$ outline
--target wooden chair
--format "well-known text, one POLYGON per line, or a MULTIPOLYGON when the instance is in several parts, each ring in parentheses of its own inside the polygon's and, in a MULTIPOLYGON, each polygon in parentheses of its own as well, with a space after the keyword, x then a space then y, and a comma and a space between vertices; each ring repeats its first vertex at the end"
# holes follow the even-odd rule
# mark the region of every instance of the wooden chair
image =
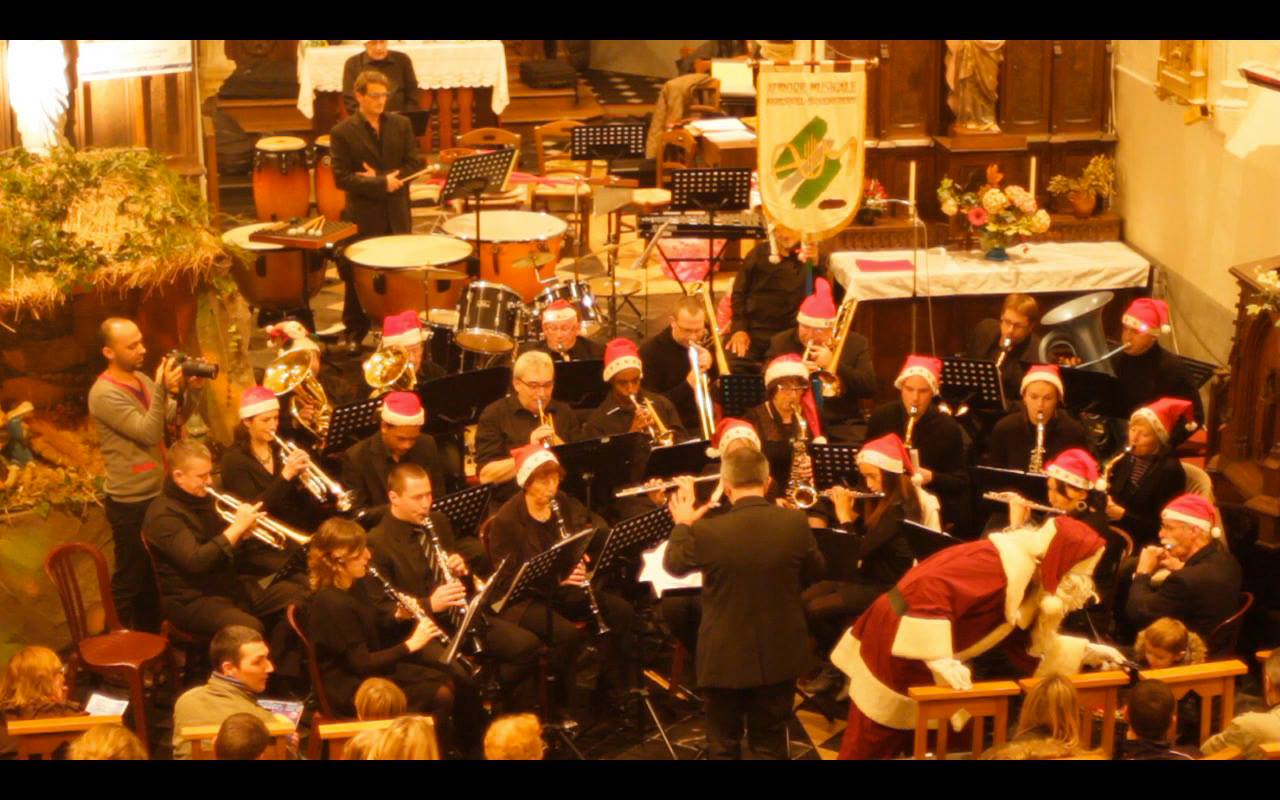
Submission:
POLYGON ((697 144, 696 138, 687 130, 680 129, 663 132, 658 149, 657 168, 657 188, 669 189, 667 178, 671 171, 693 167, 697 144))
POLYGON ((94 716, 79 715, 75 716, 41 718, 29 720, 11 720, 6 722, 7 731, 17 747, 17 758, 25 760, 50 760, 58 749, 78 738, 86 731, 97 726, 122 724, 122 717, 118 715, 94 716))
MULTIPOLYGON (((216 760, 214 740, 221 726, 217 725, 186 726, 179 731, 180 738, 191 744, 191 760, 216 760)), ((287 760, 289 739, 296 731, 291 721, 278 719, 265 724, 272 740, 263 756, 263 760, 287 760)))
POLYGON ((1257 659, 1260 664, 1265 664, 1266 660, 1269 658, 1273 651, 1271 650, 1260 650, 1255 654, 1255 658, 1257 659))
POLYGON ((312 717, 307 749, 307 760, 319 760, 322 756, 322 740, 317 734, 320 725, 343 720, 335 714, 324 687, 314 645, 305 632, 300 618, 299 607, 296 603, 291 603, 286 610, 286 617, 290 626, 302 642, 305 649, 312 693, 316 700, 318 708, 312 717))
MULTIPOLYGON (((1102 728, 1098 747, 1107 758, 1111 757, 1114 751, 1116 719, 1119 690, 1129 684, 1128 675, 1120 669, 1102 672, 1082 673, 1064 676, 1076 689, 1081 708, 1080 717, 1081 749, 1093 749, 1093 722, 1095 710, 1102 709, 1102 728)), ((1019 680, 1018 685, 1027 693, 1042 680, 1034 677, 1019 680)))
MULTIPOLYGON (((1212 734, 1225 729, 1230 722, 1234 713, 1235 679, 1248 671, 1244 662, 1233 659, 1199 664, 1141 671, 1140 676, 1144 679, 1158 680, 1168 685, 1176 701, 1180 700, 1190 692, 1195 692, 1201 700, 1199 743, 1203 744, 1212 734), (1212 712, 1212 701, 1213 697, 1221 697, 1221 709, 1215 727, 1212 712)), ((1176 714, 1170 735, 1177 730, 1176 714)))
POLYGON ((594 161, 588 160, 571 160, 569 145, 572 129, 584 124, 575 120, 559 120, 535 128, 534 135, 539 175, 554 178, 581 178, 583 182, 576 184, 531 184, 530 207, 534 210, 550 211, 554 204, 575 230, 575 237, 583 243, 584 253, 589 248, 592 207, 592 186, 584 181, 591 178, 594 161), (576 192, 578 203, 578 213, 573 215, 574 196, 576 192))
POLYGON ((516 167, 519 167, 519 155, 522 145, 522 137, 517 133, 504 129, 492 127, 483 127, 471 130, 458 138, 457 145, 459 147, 490 149, 511 148, 517 151, 516 167))
POLYGON ((981 750, 984 738, 985 720, 992 717, 993 746, 1003 744, 1007 738, 1009 703, 1011 697, 1020 693, 1019 685, 1011 680, 975 683, 969 691, 937 686, 909 687, 908 696, 917 702, 918 709, 913 752, 913 759, 926 758, 930 722, 937 723, 935 758, 946 759, 950 729, 950 718, 962 710, 972 716, 973 749, 975 753, 981 750))
MULTIPOLYGON (((1182 460, 1181 464, 1185 475, 1186 485, 1186 492, 1203 497, 1211 503, 1215 502, 1212 480, 1206 471, 1195 465, 1182 460)), ((1221 525, 1221 519, 1217 523, 1221 525)))
POLYGON ((534 137, 538 174, 547 175, 553 171, 575 172, 586 176, 590 175, 590 161, 575 161, 570 158, 570 130, 585 124, 578 120, 564 119, 537 126, 534 130, 534 137))
POLYGON ((344 760, 346 744, 360 733, 371 730, 382 730, 391 725, 395 720, 391 719, 381 720, 334 722, 329 722, 313 728, 327 759, 332 760, 344 760))
POLYGON ((74 542, 56 546, 45 559, 45 572, 57 590, 75 647, 69 660, 68 685, 73 689, 78 671, 83 668, 106 677, 123 681, 129 688, 135 731, 144 748, 150 751, 146 715, 145 676, 166 667, 175 692, 179 685, 179 668, 173 652, 165 636, 125 629, 119 619, 111 592, 106 560, 101 551, 91 544, 74 542), (105 630, 96 636, 89 631, 87 609, 76 569, 77 560, 87 557, 92 562, 97 581, 97 589, 104 610, 105 630))
POLYGON ((1240 596, 1241 604, 1238 611, 1216 626, 1207 638, 1206 644, 1210 657, 1234 655, 1240 633, 1243 626, 1243 619, 1254 603, 1254 595, 1249 592, 1241 592, 1240 596))
MULTIPOLYGON (((169 620, 165 618, 161 624, 161 634, 170 644, 189 656, 195 661, 207 660, 207 652, 211 637, 202 637, 183 630, 169 620)), ((156 557, 147 539, 143 536, 141 540, 152 568, 151 572, 155 580, 157 597, 163 596, 156 567, 156 557)))

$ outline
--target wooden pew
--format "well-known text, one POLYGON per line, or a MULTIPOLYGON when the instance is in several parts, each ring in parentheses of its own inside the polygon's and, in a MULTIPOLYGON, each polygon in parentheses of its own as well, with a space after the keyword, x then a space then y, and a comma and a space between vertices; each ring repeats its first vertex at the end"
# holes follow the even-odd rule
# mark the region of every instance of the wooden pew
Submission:
POLYGON ((347 743, 360 733, 370 730, 381 730, 390 726, 396 720, 392 719, 380 720, 332 722, 325 723, 318 726, 318 735, 323 749, 324 757, 330 760, 343 760, 347 743))
POLYGON ((986 718, 993 718, 993 745, 1003 744, 1007 738, 1009 698, 1020 693, 1019 685, 1011 681, 976 682, 970 690, 956 690, 949 687, 927 686, 908 688, 908 696, 918 703, 919 709, 915 731, 913 758, 922 759, 926 757, 930 721, 937 723, 936 757, 943 760, 948 753, 949 719, 958 712, 964 711, 972 716, 973 746, 976 751, 981 751, 986 718))
POLYGON ((102 725, 122 725, 122 715, 89 716, 88 715, 40 718, 29 720, 11 720, 6 722, 6 728, 16 745, 19 760, 51 759, 56 751, 65 744, 75 740, 87 730, 102 725))
POLYGON ((1259 748, 1268 760, 1280 760, 1280 742, 1275 742, 1273 743, 1264 743, 1258 746, 1259 748))
MULTIPOLYGON (((1120 670, 1101 671, 1062 676, 1069 680, 1075 688, 1081 705, 1080 724, 1082 749, 1090 750, 1094 748, 1093 737, 1093 710, 1101 707, 1103 716, 1099 748, 1110 759, 1114 751, 1116 716, 1119 690, 1129 683, 1127 674, 1120 670)), ((1027 693, 1042 680, 1033 677, 1019 680, 1019 686, 1027 693)))
POLYGON ((1202 756, 1199 760, 1239 760, 1243 757, 1243 753, 1238 747, 1232 746, 1228 746, 1209 755, 1202 756))
MULTIPOLYGON (((214 740, 221 725, 185 726, 180 732, 181 738, 191 744, 191 760, 215 760, 214 740)), ((272 739, 262 758, 266 760, 287 760, 289 741, 295 731, 294 723, 282 717, 265 724, 272 739)))
POLYGON ((1271 650, 1261 650, 1256 653, 1257 660, 1260 664, 1264 664, 1267 659, 1269 658, 1273 651, 1271 650))
MULTIPOLYGON (((1189 692, 1194 691, 1201 699, 1201 715, 1199 744, 1203 744, 1212 734, 1226 728, 1234 714, 1235 678, 1248 672, 1247 666, 1241 661, 1233 659, 1207 663, 1141 671, 1140 676, 1144 679, 1158 680, 1169 686, 1176 700, 1180 700, 1189 692), (1212 716, 1212 699, 1215 695, 1222 698, 1218 725, 1214 727, 1212 716)), ((1173 726, 1176 731, 1176 718, 1173 726)))

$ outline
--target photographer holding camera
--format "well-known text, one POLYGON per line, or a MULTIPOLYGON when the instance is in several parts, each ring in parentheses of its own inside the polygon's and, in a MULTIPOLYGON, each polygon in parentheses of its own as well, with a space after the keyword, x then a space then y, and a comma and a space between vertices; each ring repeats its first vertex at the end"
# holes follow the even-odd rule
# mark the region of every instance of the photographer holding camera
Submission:
POLYGON ((138 326, 128 319, 115 317, 103 321, 98 332, 107 366, 89 390, 88 407, 97 428, 106 470, 104 489, 107 498, 105 507, 114 540, 115 570, 112 576, 112 592, 121 622, 130 629, 159 630, 159 609, 149 560, 141 542, 142 521, 151 501, 161 493, 165 473, 163 452, 167 422, 180 427, 195 409, 195 395, 217 372, 217 366, 176 352, 165 356, 151 378, 140 371, 147 353, 138 326))

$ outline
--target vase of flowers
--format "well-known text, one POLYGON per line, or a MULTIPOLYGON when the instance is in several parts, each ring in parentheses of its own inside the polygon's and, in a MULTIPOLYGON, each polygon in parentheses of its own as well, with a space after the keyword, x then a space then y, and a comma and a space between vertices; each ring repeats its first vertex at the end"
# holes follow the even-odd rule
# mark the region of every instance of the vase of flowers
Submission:
POLYGON ((1265 313, 1271 315, 1275 320, 1275 325, 1280 328, 1280 270, 1274 269, 1265 271, 1259 271, 1256 275, 1256 280, 1260 290, 1254 297, 1255 302, 1246 305, 1246 313, 1251 317, 1257 317, 1265 313))
POLYGON ((880 182, 873 178, 866 181, 864 188, 862 205, 855 216, 855 220, 858 224, 866 226, 874 225, 876 218, 883 215, 887 209, 888 193, 880 182))
POLYGON ((1063 175, 1056 175, 1051 178, 1048 185, 1048 191, 1055 196, 1065 196, 1073 214, 1078 218, 1085 219, 1093 214, 1098 204, 1098 198, 1111 198, 1115 192, 1114 186, 1115 180, 1114 161, 1103 154, 1093 157, 1078 178, 1070 179, 1063 175))
POLYGON ((950 217, 960 219, 969 233, 978 237, 979 245, 989 260, 1003 261, 1008 259, 1007 247, 1049 230, 1050 220, 1047 211, 1038 208, 1034 198, 1025 188, 1015 185, 1001 186, 1003 176, 993 163, 986 169, 986 183, 973 189, 964 189, 949 178, 943 178, 937 192, 943 213, 950 217))

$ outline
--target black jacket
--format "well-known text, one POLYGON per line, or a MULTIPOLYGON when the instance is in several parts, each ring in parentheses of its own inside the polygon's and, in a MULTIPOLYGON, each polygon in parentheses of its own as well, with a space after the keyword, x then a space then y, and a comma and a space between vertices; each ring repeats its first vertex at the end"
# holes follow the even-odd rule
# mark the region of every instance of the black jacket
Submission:
MULTIPOLYGON (((867 339, 862 335, 850 330, 836 372, 842 384, 842 395, 822 399, 822 419, 824 423, 834 425, 862 416, 857 399, 873 397, 878 387, 867 339)), ((773 336, 766 357, 766 363, 781 355, 790 354, 804 354, 805 347, 800 341, 797 328, 793 327, 773 336)))
POLYGON ((1150 575, 1136 575, 1126 603, 1126 615, 1133 628, 1140 630, 1162 617, 1172 617, 1181 621, 1190 629, 1207 639, 1214 628, 1239 609, 1242 578, 1241 567, 1234 557, 1223 548, 1212 543, 1193 555, 1180 570, 1171 573, 1158 588, 1153 587, 1150 575))
POLYGON ((860 516, 853 527, 861 534, 857 575, 860 582, 870 585, 881 585, 887 589, 895 585, 912 566, 914 556, 908 543, 903 524, 906 518, 906 510, 900 500, 887 509, 874 526, 867 527, 867 517, 860 516))
MULTIPOLYGON (((646 340, 639 348, 642 362, 644 366, 642 384, 645 390, 665 395, 675 407, 685 428, 691 431, 701 431, 693 389, 687 381, 690 371, 690 361, 687 347, 682 347, 676 342, 668 325, 664 330, 646 340)), ((712 367, 709 375, 714 376, 718 373, 713 357, 712 367)))
POLYGON ((536 351, 543 352, 551 356, 554 362, 558 362, 570 360, 574 361, 591 360, 603 360, 605 346, 580 334, 568 352, 569 359, 565 359, 565 354, 551 349, 544 339, 525 349, 525 351, 536 351))
MULTIPOLYGON (((281 473, 285 461, 276 446, 272 446, 274 456, 273 473, 269 473, 253 454, 247 441, 241 441, 224 451, 220 467, 222 484, 225 491, 247 502, 262 502, 264 511, 273 518, 304 532, 312 532, 321 522, 318 505, 300 484, 300 478, 290 481, 284 479, 281 473)), ((239 574, 261 576, 274 574, 284 566, 297 546, 290 543, 288 550, 275 549, 258 540, 249 538, 236 547, 236 568, 239 574)))
POLYGON ((358 104, 354 92, 355 80, 362 71, 375 70, 386 76, 390 84, 387 88, 389 95, 385 108, 389 112, 398 112, 408 110, 418 110, 418 84, 412 61, 407 54, 396 51, 389 51, 384 61, 374 61, 364 52, 352 56, 344 63, 343 86, 343 101, 349 115, 357 114, 358 104))
POLYGON ((1120 459, 1111 472, 1108 493, 1114 502, 1125 509, 1125 515, 1114 524, 1131 534, 1137 547, 1156 542, 1161 524, 1159 515, 1169 502, 1186 491, 1186 476, 1180 460, 1170 450, 1157 455, 1135 486, 1130 485, 1130 477, 1136 461, 1131 455, 1120 459))
POLYGON ((162 494, 151 503, 144 518, 142 532, 154 557, 156 574, 159 582, 163 610, 184 605, 204 596, 228 597, 238 601, 245 600, 233 566, 235 549, 222 532, 229 526, 215 513, 213 497, 196 497, 180 489, 170 478, 166 478, 162 494))
MULTIPOLYGON (((958 532, 966 533, 969 523, 969 480, 962 428, 953 418, 938 411, 935 405, 931 405, 919 418, 914 428, 913 441, 915 448, 919 450, 921 466, 932 471, 935 477, 925 488, 938 497, 944 524, 953 524, 958 532)), ((892 433, 904 438, 908 416, 900 399, 875 408, 871 415, 867 433, 867 441, 892 433)))
POLYGON ((663 566, 677 577, 699 569, 703 575, 702 614, 696 658, 698 685, 714 688, 752 688, 794 680, 810 667, 808 631, 801 595, 803 587, 821 576, 825 563, 803 512, 779 508, 763 498, 741 498, 728 513, 673 528, 663 566))
POLYGON ((419 171, 424 165, 410 121, 404 116, 394 113, 383 113, 380 137, 363 116, 357 113, 334 126, 331 132, 331 154, 336 185, 346 193, 347 200, 342 219, 357 223, 361 237, 411 233, 412 224, 409 203, 409 186, 405 185, 393 193, 387 193, 385 175, 396 170, 401 179, 419 171), (375 169, 376 177, 361 175, 366 163, 375 169))
POLYGON ((1138 408, 1162 397, 1178 397, 1192 402, 1196 421, 1201 424, 1205 422, 1204 411, 1199 392, 1179 357, 1163 349, 1157 342, 1146 352, 1138 356, 1130 356, 1122 352, 1111 360, 1125 407, 1130 414, 1138 408))
MULTIPOLYGON (((1020 409, 1003 417, 995 426, 988 441, 983 463, 999 468, 1025 471, 1028 467, 1032 450, 1036 442, 1036 425, 1029 421, 1025 412, 1020 409)), ((1046 424, 1043 463, 1046 464, 1061 452, 1073 448, 1092 450, 1084 427, 1060 407, 1055 414, 1046 424)))
MULTIPOLYGON (((1017 402, 1021 396, 1021 381, 1025 374, 1028 364, 1040 363, 1041 359, 1039 354, 1041 339, 1039 335, 1032 333, 1020 343, 1013 346, 1003 362, 1000 369, 1006 401, 1010 404, 1017 402)), ((964 355, 969 358, 995 361, 1000 351, 1000 324, 998 319, 988 318, 978 323, 970 334, 964 355)))
POLYGON ((387 477, 398 463, 414 463, 426 470, 430 476, 434 493, 441 497, 445 487, 442 462, 435 442, 429 434, 422 433, 412 447, 396 462, 391 459, 379 431, 350 447, 342 458, 342 485, 354 495, 354 509, 368 509, 368 518, 375 521, 385 513, 388 500, 387 477))
MULTIPOLYGON (((361 587, 345 591, 331 586, 317 591, 308 603, 307 624, 327 696, 338 712, 349 715, 353 714, 355 694, 363 680, 371 676, 393 677, 398 662, 412 655, 404 641, 394 641, 398 632, 412 629, 405 625, 391 626, 382 621, 378 609, 366 598, 381 588, 361 587)), ((372 578, 366 577, 361 581, 372 583, 372 578)))
MULTIPOLYGON (((774 265, 769 259, 771 248, 766 242, 754 248, 746 257, 735 278, 731 298, 733 315, 730 334, 744 330, 754 340, 768 340, 781 331, 794 326, 797 313, 806 296, 807 266, 793 252, 774 265)), ((819 267, 814 270, 814 278, 827 276, 825 268, 819 267)))
MULTIPOLYGON (((436 588, 434 559, 429 560, 416 527, 398 519, 387 513, 377 526, 368 532, 368 543, 372 556, 371 563, 380 574, 399 590, 417 598, 424 609, 429 609, 429 597, 436 588)), ((394 601, 373 581, 361 581, 362 587, 368 594, 368 599, 389 620, 393 618, 396 608, 394 601)), ((446 554, 457 552, 451 524, 447 516, 434 510, 429 517, 446 554)))
MULTIPOLYGON (((512 393, 488 405, 478 419, 475 437, 475 456, 477 471, 483 469, 487 464, 512 458, 512 451, 529 444, 529 437, 539 426, 537 415, 523 407, 516 395, 512 393)), ((552 399, 545 407, 545 412, 550 418, 558 436, 567 443, 582 439, 578 414, 564 402, 552 399)), ((494 485, 492 509, 518 492, 517 482, 513 479, 494 485)))
MULTIPOLYGON (((619 435, 629 432, 636 413, 634 405, 629 401, 621 401, 615 392, 610 390, 604 400, 587 418, 583 427, 583 435, 588 438, 596 438, 619 435)), ((651 401, 654 409, 664 425, 675 432, 675 442, 681 442, 687 438, 678 413, 670 401, 663 395, 642 391, 639 399, 651 401)))
MULTIPOLYGON (((763 403, 753 407, 744 412, 741 418, 752 425, 761 441, 761 450, 769 463, 770 475, 779 491, 785 492, 791 476, 791 467, 794 455, 793 439, 799 434, 794 415, 792 423, 784 424, 770 400, 763 403)), ((811 442, 816 434, 810 426, 807 430, 806 442, 811 442)))

